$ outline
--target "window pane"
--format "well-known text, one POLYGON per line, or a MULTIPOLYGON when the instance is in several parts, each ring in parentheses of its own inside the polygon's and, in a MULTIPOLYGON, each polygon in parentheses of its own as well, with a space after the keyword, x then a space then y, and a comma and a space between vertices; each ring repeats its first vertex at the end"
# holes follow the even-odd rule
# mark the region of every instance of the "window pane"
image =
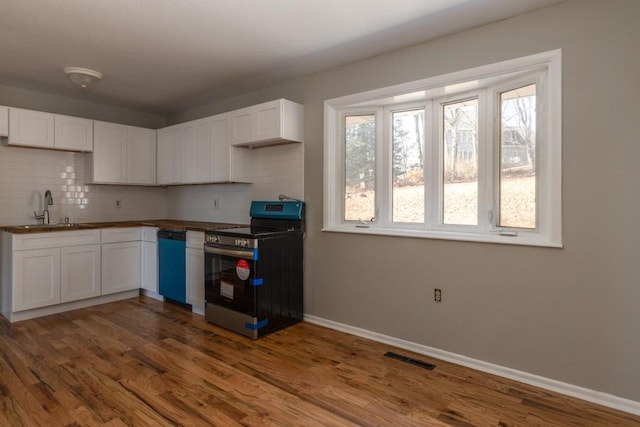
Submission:
POLYGON ((443 106, 443 189, 443 224, 477 225, 478 213, 478 99, 471 99, 443 106))
POLYGON ((424 114, 424 109, 396 112, 392 114, 393 138, 392 181, 393 201, 393 222, 424 223, 424 172, 423 168, 424 114))
POLYGON ((362 115, 345 117, 345 180, 344 185, 345 205, 344 220, 349 221, 373 221, 375 214, 375 156, 376 142, 375 115, 362 115))
POLYGON ((499 220, 498 225, 502 227, 531 228, 536 228, 536 84, 527 86, 501 93, 500 145, 499 220))

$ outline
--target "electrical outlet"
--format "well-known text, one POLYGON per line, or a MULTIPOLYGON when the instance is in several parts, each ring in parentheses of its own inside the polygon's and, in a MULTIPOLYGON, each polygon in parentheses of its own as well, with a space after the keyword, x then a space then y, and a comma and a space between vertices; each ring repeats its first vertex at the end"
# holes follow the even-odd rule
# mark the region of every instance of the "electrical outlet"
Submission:
POLYGON ((214 209, 218 209, 220 206, 220 202, 219 198, 214 198, 213 203, 213 205, 214 209))
POLYGON ((434 291, 434 301, 437 302, 442 302, 442 290, 437 288, 435 288, 434 291))
POLYGON ((121 208, 122 206, 122 200, 120 199, 116 199, 115 202, 115 207, 117 208, 121 208))

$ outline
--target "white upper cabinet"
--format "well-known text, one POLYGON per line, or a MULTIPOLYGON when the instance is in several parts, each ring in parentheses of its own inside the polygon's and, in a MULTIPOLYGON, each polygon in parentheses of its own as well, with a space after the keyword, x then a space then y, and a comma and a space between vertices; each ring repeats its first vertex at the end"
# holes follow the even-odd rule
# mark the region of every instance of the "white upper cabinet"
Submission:
POLYGON ((211 118, 205 118, 180 124, 171 128, 175 134, 175 140, 173 150, 173 170, 174 180, 170 183, 179 184, 205 183, 210 182, 210 162, 211 140, 211 118))
POLYGON ((37 111, 15 108, 0 107, 0 136, 8 136, 7 144, 12 145, 72 151, 89 152, 93 150, 93 121, 86 119, 37 111), (8 123, 6 120, 7 116, 3 113, 2 109, 8 110, 8 123))
POLYGON ((199 183, 211 182, 211 165, 212 137, 212 118, 206 118, 198 120, 194 121, 195 133, 195 143, 196 159, 195 163, 196 175, 195 180, 199 183))
POLYGON ((54 115, 49 113, 15 108, 9 108, 9 129, 8 144, 33 147, 48 148, 54 148, 54 115))
POLYGON ((183 125, 177 125, 157 130, 157 185, 163 185, 182 184, 185 139, 189 138, 189 132, 186 131, 183 125))
POLYGON ((177 126, 176 135, 176 142, 174 148, 174 154, 178 163, 182 157, 182 166, 177 165, 176 169, 180 168, 182 172, 180 182, 183 183, 197 183, 197 170, 198 158, 195 127, 193 121, 177 126))
POLYGON ((285 99, 279 99, 261 104, 160 129, 157 133, 158 156, 157 165, 157 184, 162 185, 177 185, 181 184, 234 182, 247 183, 252 182, 252 152, 248 149, 303 141, 303 106, 285 99))
POLYGON ((244 148, 231 146, 230 136, 232 116, 230 112, 212 117, 211 150, 211 182, 239 182, 248 183, 252 181, 251 175, 253 168, 251 167, 252 155, 251 151, 244 148))
POLYGON ((229 114, 222 114, 211 117, 211 133, 210 168, 210 182, 222 182, 230 180, 230 159, 229 155, 230 151, 230 118, 229 114))
POLYGON ((157 184, 162 185, 171 185, 205 183, 241 182, 251 182, 251 151, 244 148, 230 146, 231 114, 225 113, 172 126, 158 130, 157 135, 158 154, 157 169, 157 184))
POLYGON ((0 137, 7 137, 9 132, 9 111, 8 107, 4 106, 0 106, 0 137))
POLYGON ((94 121, 94 151, 88 158, 87 164, 88 176, 92 183, 119 184, 152 185, 156 183, 156 135, 154 130, 111 123, 94 121))
POLYGON ((303 141, 303 105, 284 99, 276 100, 252 106, 231 112, 231 144, 235 146, 256 147, 284 144, 303 141))
POLYGON ((93 150, 93 120, 61 115, 54 115, 54 148, 62 150, 89 152, 93 150))
POLYGON ((130 126, 126 126, 126 147, 127 151, 126 162, 126 181, 128 184, 153 185, 156 183, 156 132, 151 129, 130 126))
POLYGON ((230 137, 231 143, 235 145, 245 143, 254 140, 253 117, 255 117, 254 110, 255 112, 254 106, 241 109, 230 112, 232 129, 230 137))
POLYGON ((174 126, 157 130, 157 184, 162 185, 174 184, 174 157, 173 153, 176 133, 174 126))
POLYGON ((91 156, 92 160, 93 183, 105 183, 122 184, 126 183, 127 140, 127 135, 126 126, 119 124, 95 121, 94 124, 94 150, 91 156))

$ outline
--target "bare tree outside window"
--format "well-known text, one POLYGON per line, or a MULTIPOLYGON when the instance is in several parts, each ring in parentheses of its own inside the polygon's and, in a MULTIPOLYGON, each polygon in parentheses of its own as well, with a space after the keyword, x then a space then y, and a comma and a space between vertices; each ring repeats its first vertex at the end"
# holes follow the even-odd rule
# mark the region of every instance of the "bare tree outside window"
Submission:
POLYGON ((498 225, 502 227, 527 228, 536 229, 536 85, 532 84, 505 92, 500 94, 501 109, 500 128, 500 171, 499 194, 500 213, 498 225))
POLYGON ((393 205, 392 216, 394 222, 401 222, 420 223, 424 222, 425 205, 424 200, 424 184, 425 186, 423 162, 424 126, 424 108, 413 110, 392 113, 393 139, 392 179, 393 205))
POLYGON ((344 220, 349 221, 373 221, 375 217, 375 174, 376 152, 376 128, 375 115, 345 116, 345 180, 344 185, 345 203, 344 220))
POLYGON ((477 225, 478 221, 478 147, 477 143, 478 127, 478 99, 471 99, 443 105, 443 164, 443 224, 477 225))

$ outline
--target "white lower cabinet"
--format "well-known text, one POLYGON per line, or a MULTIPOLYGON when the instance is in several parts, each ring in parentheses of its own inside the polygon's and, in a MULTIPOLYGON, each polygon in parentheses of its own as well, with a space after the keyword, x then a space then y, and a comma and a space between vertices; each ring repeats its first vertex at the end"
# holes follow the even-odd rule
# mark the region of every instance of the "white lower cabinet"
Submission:
POLYGON ((2 232, 2 293, 3 299, 10 295, 11 306, 2 301, 2 314, 9 319, 12 313, 47 307, 100 295, 100 230, 79 230, 62 232, 15 234, 2 232))
POLYGON ((204 314, 204 301, 205 297, 204 286, 204 233, 195 231, 187 231, 186 254, 186 297, 187 303, 192 305, 192 310, 197 313, 204 314))
POLYGON ((110 243, 102 245, 102 295, 141 288, 141 241, 131 241, 129 242, 110 243))
POLYGON ((141 253, 142 259, 141 284, 141 288, 156 294, 158 293, 158 259, 157 236, 157 228, 153 227, 143 227, 142 232, 141 253))
POLYGON ((142 269, 141 288, 158 294, 158 282, 157 243, 147 242, 144 241, 141 243, 142 247, 142 269))
POLYGON ((101 248, 99 244, 93 245, 65 247, 60 248, 60 302, 62 303, 99 296, 101 293, 101 248))
POLYGON ((60 303, 60 248, 46 248, 13 252, 13 288, 12 307, 14 312, 53 305, 60 303))
POLYGON ((193 306, 203 307, 205 295, 204 294, 204 249, 199 249, 187 248, 186 253, 187 261, 186 277, 187 297, 187 303, 193 306))

